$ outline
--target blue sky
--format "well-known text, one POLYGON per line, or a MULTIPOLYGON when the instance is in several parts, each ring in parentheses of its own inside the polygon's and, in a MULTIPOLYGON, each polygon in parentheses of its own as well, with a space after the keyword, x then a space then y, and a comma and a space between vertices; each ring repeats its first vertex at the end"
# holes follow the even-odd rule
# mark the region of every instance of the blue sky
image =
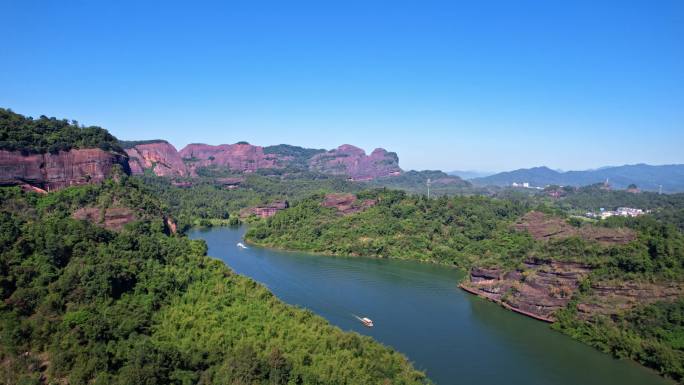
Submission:
POLYGON ((2 11, 0 61, 0 105, 24 114, 64 117, 105 127, 121 139, 165 138, 180 148, 189 142, 232 143, 243 140, 262 145, 285 143, 329 149, 345 142, 370 150, 380 146, 398 152, 403 169, 459 169, 502 170, 542 165, 564 169, 580 169, 629 163, 684 163, 684 1, 458 1, 230 2, 54 1, 0 0, 2 11))

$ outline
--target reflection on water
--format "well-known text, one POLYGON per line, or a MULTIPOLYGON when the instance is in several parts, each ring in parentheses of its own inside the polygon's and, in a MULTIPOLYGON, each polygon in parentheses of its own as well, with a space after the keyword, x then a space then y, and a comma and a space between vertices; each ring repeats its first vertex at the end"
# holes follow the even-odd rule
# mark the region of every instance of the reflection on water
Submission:
POLYGON ((464 293, 455 285, 464 273, 447 267, 409 261, 321 256, 304 253, 278 251, 254 247, 242 250, 236 247, 244 232, 244 228, 217 228, 191 231, 190 237, 205 239, 209 248, 209 255, 221 259, 238 273, 249 276, 265 285, 283 301, 310 309, 344 330, 352 330, 369 336, 402 352, 439 385, 456 384, 596 385, 657 385, 669 383, 652 372, 633 363, 616 360, 552 330, 545 324, 502 309, 497 305, 464 293), (366 329, 352 314, 371 317, 376 326, 366 329))

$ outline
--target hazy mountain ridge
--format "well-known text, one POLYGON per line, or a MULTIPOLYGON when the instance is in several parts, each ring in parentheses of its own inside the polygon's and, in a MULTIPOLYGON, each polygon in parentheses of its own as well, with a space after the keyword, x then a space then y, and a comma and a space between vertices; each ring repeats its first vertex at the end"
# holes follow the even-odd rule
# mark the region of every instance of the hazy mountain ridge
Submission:
POLYGON ((470 181, 477 185, 485 185, 508 186, 514 183, 522 183, 526 182, 533 186, 559 185, 582 186, 608 181, 612 188, 622 189, 626 188, 631 184, 636 184, 641 190, 658 191, 662 185, 662 192, 679 192, 684 191, 684 164, 660 165, 650 165, 641 163, 640 164, 606 167, 591 170, 559 172, 544 166, 499 173, 487 177, 475 178, 470 181))
POLYGON ((485 171, 471 170, 455 170, 446 172, 446 174, 459 177, 465 180, 487 177, 496 174, 496 172, 485 171))

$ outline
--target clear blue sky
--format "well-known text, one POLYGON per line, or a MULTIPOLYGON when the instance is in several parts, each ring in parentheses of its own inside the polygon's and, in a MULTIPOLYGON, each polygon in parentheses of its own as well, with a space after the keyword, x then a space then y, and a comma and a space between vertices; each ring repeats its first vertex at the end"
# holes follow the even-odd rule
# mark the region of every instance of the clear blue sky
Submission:
POLYGON ((565 169, 579 169, 628 163, 684 163, 684 0, 616 1, 386 1, 297 2, 293 1, 198 2, 1 0, 0 104, 22 114, 57 116, 103 126, 122 139, 165 138, 180 148, 189 142, 230 143, 243 140, 262 145, 285 143, 328 149, 343 143, 353 143, 367 150, 382 146, 399 154, 402 168, 502 170, 540 165, 565 169))

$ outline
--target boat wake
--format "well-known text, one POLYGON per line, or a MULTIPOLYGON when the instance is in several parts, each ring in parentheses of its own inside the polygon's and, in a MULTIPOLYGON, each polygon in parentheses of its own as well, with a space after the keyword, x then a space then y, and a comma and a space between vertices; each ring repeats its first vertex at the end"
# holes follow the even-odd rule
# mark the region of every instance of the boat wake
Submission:
POLYGON ((359 316, 355 314, 351 314, 360 321, 364 326, 369 327, 373 327, 374 325, 372 320, 366 317, 359 317, 359 316))

